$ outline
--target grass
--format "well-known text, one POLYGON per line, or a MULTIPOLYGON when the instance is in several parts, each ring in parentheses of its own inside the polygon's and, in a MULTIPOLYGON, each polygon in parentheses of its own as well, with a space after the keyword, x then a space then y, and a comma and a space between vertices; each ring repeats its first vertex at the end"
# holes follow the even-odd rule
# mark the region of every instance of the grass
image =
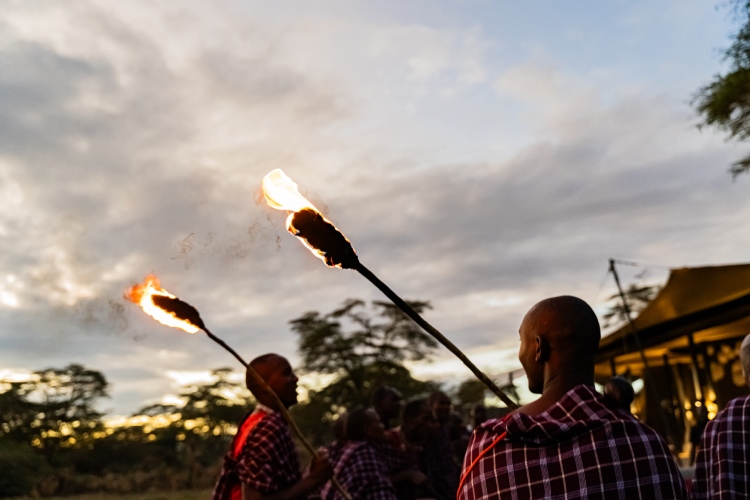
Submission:
POLYGON ((48 497, 48 500, 206 500, 210 498, 211 494, 211 490, 192 490, 190 491, 166 492, 160 492, 133 494, 99 493, 82 495, 55 497, 48 497))

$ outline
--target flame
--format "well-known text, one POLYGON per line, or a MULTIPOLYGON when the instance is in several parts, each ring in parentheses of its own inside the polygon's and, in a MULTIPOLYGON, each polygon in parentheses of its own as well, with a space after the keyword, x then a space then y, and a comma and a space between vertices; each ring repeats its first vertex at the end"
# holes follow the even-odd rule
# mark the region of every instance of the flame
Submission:
POLYGON ((297 212, 305 208, 309 208, 319 212, 319 210, 315 207, 303 196, 299 192, 297 184, 293 181, 280 169, 275 169, 269 173, 263 178, 262 185, 264 195, 269 206, 276 209, 297 212))
MULTIPOLYGON (((322 215, 322 214, 312 203, 299 193, 297 184, 280 169, 275 169, 267 174, 262 181, 262 187, 264 196, 268 205, 273 208, 279 210, 285 210, 291 212, 286 221, 286 226, 287 230, 296 236, 300 236, 299 232, 294 226, 293 221, 296 213, 302 210, 307 209, 315 211, 322 219, 335 228, 332 222, 322 215)), ((310 244, 304 237, 300 237, 300 241, 317 257, 324 261, 327 265, 331 265, 326 260, 326 252, 310 244)), ((334 265, 331 267, 342 267, 339 265, 334 265)), ((346 237, 342 235, 347 242, 346 237)))
POLYGON ((157 306, 152 299, 153 295, 158 295, 172 298, 176 298, 161 287, 158 278, 152 274, 146 277, 143 283, 134 286, 125 292, 125 297, 129 300, 140 305, 143 310, 149 315, 164 325, 181 329, 189 333, 195 333, 199 331, 199 328, 187 321, 178 318, 172 313, 157 306))

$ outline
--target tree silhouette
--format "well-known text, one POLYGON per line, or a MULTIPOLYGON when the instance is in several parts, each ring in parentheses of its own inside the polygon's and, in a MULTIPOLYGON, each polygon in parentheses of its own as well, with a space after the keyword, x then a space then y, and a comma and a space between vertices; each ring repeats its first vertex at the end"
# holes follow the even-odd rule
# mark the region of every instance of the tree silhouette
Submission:
MULTIPOLYGON (((693 104, 703 120, 699 127, 714 126, 728 133, 730 138, 742 141, 750 139, 750 0, 734 0, 734 14, 742 24, 735 36, 732 44, 724 53, 724 59, 730 62, 730 71, 723 75, 715 75, 713 81, 700 89, 693 98, 693 104)), ((733 164, 730 168, 733 177, 750 170, 750 153, 733 164)))
MULTIPOLYGON (((395 386, 406 398, 436 389, 436 384, 415 380, 403 362, 427 359, 437 346, 437 342, 425 333, 393 304, 374 300, 369 311, 363 300, 347 299, 341 307, 329 313, 309 312, 291 321, 292 328, 298 335, 298 350, 301 357, 300 371, 334 375, 333 381, 323 388, 308 391, 308 402, 293 409, 294 414, 314 441, 321 443, 329 434, 330 422, 340 413, 358 406, 367 406, 373 390, 382 385, 395 386)), ((426 301, 410 301, 410 305, 419 313, 430 307, 426 301)))

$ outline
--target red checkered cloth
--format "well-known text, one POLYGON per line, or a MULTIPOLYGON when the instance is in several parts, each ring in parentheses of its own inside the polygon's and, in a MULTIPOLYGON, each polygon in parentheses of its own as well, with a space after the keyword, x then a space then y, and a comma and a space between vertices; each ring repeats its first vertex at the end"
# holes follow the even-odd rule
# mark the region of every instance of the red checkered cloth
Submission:
MULTIPOLYGON (((396 492, 388 476, 388 468, 382 457, 375 447, 368 443, 360 441, 349 442, 334 456, 329 456, 334 469, 334 475, 355 500, 396 500, 396 492)), ((340 500, 344 498, 329 480, 321 490, 320 497, 325 500, 340 500)))
POLYGON ((282 415, 267 408, 258 408, 243 421, 234 441, 243 439, 243 424, 254 425, 248 433, 244 443, 234 442, 225 459, 220 476, 213 493, 212 500, 231 500, 236 499, 242 483, 266 495, 288 488, 297 483, 301 478, 299 457, 287 424, 282 415), (266 412, 257 422, 253 417, 257 417, 257 412, 266 412), (235 455, 237 448, 240 452, 235 455))
POLYGON ((734 399, 711 421, 706 426, 698 450, 693 481, 692 498, 697 500, 708 499, 750 499, 750 396, 734 399))
POLYGON ((602 396, 588 386, 580 385, 570 391, 557 403, 541 414, 533 417, 517 412, 502 420, 491 420, 478 427, 472 435, 463 466, 466 478, 458 492, 458 499, 543 499, 687 499, 684 482, 664 440, 654 431, 624 411, 611 409, 605 406, 602 396), (505 433, 483 457, 478 456, 505 433))

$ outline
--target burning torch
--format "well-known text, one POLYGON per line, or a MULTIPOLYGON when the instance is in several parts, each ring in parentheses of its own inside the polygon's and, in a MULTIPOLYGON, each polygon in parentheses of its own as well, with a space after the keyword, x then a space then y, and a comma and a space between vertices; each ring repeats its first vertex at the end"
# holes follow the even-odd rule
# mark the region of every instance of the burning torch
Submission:
POLYGON ((262 185, 264 195, 269 206, 276 209, 290 212, 286 224, 288 231, 299 238, 302 243, 315 255, 324 261, 327 266, 356 270, 374 285, 408 316, 461 360, 472 372, 486 386, 511 409, 518 407, 489 377, 476 367, 467 356, 440 332, 421 317, 418 313, 361 263, 349 240, 303 196, 299 193, 297 185, 279 169, 274 169, 263 178, 262 185))
MULTIPOLYGON (((228 351, 246 368, 247 372, 257 385, 271 400, 275 409, 281 413, 295 434, 312 455, 318 455, 316 451, 305 437, 282 402, 262 377, 232 348, 222 340, 209 331, 201 318, 197 309, 161 288, 159 280, 153 275, 148 275, 143 283, 133 286, 125 292, 125 298, 139 305, 149 315, 164 325, 181 329, 192 334, 201 330, 211 339, 228 351)), ((352 498, 335 477, 331 477, 333 484, 347 500, 352 498)))

